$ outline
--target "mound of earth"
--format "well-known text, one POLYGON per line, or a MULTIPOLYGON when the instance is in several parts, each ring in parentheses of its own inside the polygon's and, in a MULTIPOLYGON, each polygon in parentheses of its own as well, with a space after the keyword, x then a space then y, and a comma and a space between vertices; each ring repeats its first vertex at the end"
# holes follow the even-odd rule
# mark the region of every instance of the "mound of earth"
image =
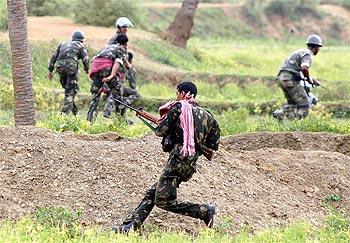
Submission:
MULTIPOLYGON (((144 190, 156 180, 168 155, 160 150, 160 138, 150 135, 136 139, 125 139, 115 135, 108 134, 97 136, 79 136, 68 133, 55 133, 48 130, 31 127, 0 128, 0 173, 0 219, 16 219, 40 207, 61 206, 71 209, 82 208, 85 223, 96 223, 109 227, 115 223, 120 223, 128 212, 136 206, 143 196, 144 190)), ((335 194, 343 197, 335 206, 346 212, 350 211, 350 194, 349 183, 350 173, 349 142, 350 136, 310 133, 257 133, 223 138, 221 147, 212 162, 199 158, 197 172, 190 181, 181 185, 178 193, 180 200, 187 200, 201 203, 212 202, 217 206, 218 211, 216 224, 228 217, 233 220, 232 230, 248 224, 255 229, 284 225, 297 220, 306 220, 315 223, 321 222, 328 211, 324 201, 327 196, 335 194)), ((163 227, 193 231, 204 225, 201 221, 177 215, 155 208, 146 222, 163 227)))

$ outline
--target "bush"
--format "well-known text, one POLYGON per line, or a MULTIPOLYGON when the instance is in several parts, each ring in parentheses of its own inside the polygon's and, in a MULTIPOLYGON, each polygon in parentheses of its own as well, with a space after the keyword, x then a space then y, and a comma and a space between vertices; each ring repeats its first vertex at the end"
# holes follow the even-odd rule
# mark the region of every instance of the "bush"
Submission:
POLYGON ((245 4, 243 8, 243 12, 246 17, 248 20, 249 21, 255 25, 260 26, 262 23, 261 19, 263 12, 265 3, 264 1, 246 0, 245 4))
POLYGON ((6 31, 8 27, 7 9, 7 7, 6 0, 0 0, 0 31, 6 31))
POLYGON ((289 17, 290 19, 294 19, 304 15, 313 15, 314 17, 321 18, 321 14, 317 11, 317 5, 320 3, 316 0, 315 1, 299 0, 273 0, 269 2, 269 3, 265 8, 264 10, 267 15, 271 15, 278 14, 282 16, 289 17))
POLYGON ((72 2, 74 1, 68 0, 27 0, 27 3, 28 15, 41 16, 67 16, 71 14, 72 12, 72 2))
POLYGON ((129 0, 106 0, 102 1, 90 0, 81 0, 76 3, 73 10, 74 14, 75 21, 79 23, 94 25, 99 26, 103 26, 107 27, 114 26, 116 18, 122 16, 127 16, 136 26, 140 21, 140 12, 137 6, 137 2, 129 0))

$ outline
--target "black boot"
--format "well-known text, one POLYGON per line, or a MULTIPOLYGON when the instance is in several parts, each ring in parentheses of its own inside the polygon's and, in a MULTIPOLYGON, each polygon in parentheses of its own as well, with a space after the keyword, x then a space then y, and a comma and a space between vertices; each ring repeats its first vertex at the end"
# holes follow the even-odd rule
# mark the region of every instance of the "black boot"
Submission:
POLYGON ((117 233, 123 234, 127 234, 132 230, 136 230, 138 228, 134 222, 131 222, 127 224, 123 224, 119 226, 113 226, 112 229, 114 231, 117 233))
POLYGON ((214 221, 215 210, 215 206, 210 204, 208 204, 207 207, 208 210, 206 214, 203 219, 204 223, 210 228, 212 228, 214 221))

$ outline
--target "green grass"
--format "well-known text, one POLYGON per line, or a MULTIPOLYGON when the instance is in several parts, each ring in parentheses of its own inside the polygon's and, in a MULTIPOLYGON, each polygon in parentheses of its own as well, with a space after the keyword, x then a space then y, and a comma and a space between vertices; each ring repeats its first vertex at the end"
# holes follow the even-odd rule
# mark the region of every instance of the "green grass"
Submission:
POLYGON ((249 228, 244 227, 234 234, 226 232, 220 219, 217 222, 217 226, 212 229, 200 229, 199 233, 195 236, 182 232, 176 232, 161 230, 147 224, 143 234, 138 234, 133 232, 127 235, 116 234, 110 230, 95 226, 82 227, 79 222, 80 215, 63 208, 44 208, 37 211, 34 217, 28 216, 16 222, 10 221, 4 221, 0 223, 0 242, 12 243, 13 242, 142 242, 149 243, 162 242, 166 243, 171 242, 177 243, 186 242, 233 242, 240 243, 249 242, 253 243, 276 242, 282 243, 287 242, 349 242, 350 238, 350 234, 349 219, 338 212, 333 212, 325 218, 323 225, 317 227, 305 222, 298 222, 282 228, 272 228, 257 232, 253 234, 249 228))

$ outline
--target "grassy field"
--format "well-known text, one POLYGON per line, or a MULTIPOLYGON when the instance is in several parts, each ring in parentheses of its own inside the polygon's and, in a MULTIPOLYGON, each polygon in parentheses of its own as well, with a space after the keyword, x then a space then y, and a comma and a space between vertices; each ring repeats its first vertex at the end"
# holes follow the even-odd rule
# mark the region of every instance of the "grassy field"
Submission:
POLYGON ((115 234, 113 231, 94 226, 82 227, 78 222, 79 218, 76 214, 60 208, 56 209, 39 209, 34 217, 28 216, 16 222, 8 221, 0 222, 0 242, 12 243, 17 242, 105 242, 123 242, 168 243, 172 242, 176 243, 185 242, 216 242, 220 243, 225 242, 234 242, 239 243, 248 242, 253 243, 276 242, 280 243, 289 242, 340 242, 349 242, 350 238, 350 226, 349 219, 339 213, 335 212, 326 217, 322 226, 315 227, 306 222, 298 222, 283 228, 276 228, 253 233, 249 227, 244 227, 240 229, 235 229, 236 233, 232 234, 227 231, 231 226, 229 220, 218 222, 214 229, 201 229, 197 235, 190 235, 184 232, 173 232, 161 230, 148 224, 142 235, 133 232, 128 235, 115 234))

